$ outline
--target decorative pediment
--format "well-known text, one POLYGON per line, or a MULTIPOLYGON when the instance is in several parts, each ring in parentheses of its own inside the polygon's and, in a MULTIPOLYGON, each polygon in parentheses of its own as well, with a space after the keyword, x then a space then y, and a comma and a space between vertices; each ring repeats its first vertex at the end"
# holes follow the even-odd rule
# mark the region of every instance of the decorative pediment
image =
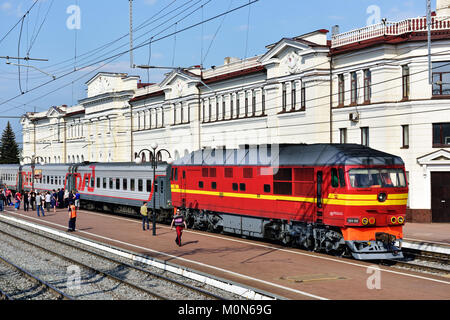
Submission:
POLYGON ((297 62, 300 56, 310 51, 311 53, 312 47, 303 42, 296 40, 284 38, 277 43, 268 47, 269 51, 258 60, 263 65, 275 62, 281 63, 280 59, 282 59, 289 55, 289 59, 288 63, 293 64, 292 60, 293 61, 297 62), (288 55, 285 51, 289 51, 288 55))
POLYGON ((440 165, 444 164, 446 165, 450 165, 450 151, 443 149, 442 149, 426 155, 425 155, 421 157, 417 158, 417 162, 421 165, 431 166, 432 165, 440 165))
POLYGON ((174 97, 180 97, 188 93, 189 88, 189 84, 194 83, 199 83, 201 79, 196 75, 187 71, 180 69, 176 69, 167 75, 167 77, 160 83, 160 87, 165 91, 167 90, 171 91, 174 97))
POLYGON ((54 106, 49 109, 46 115, 49 118, 55 118, 63 116, 66 113, 60 109, 59 108, 54 106))

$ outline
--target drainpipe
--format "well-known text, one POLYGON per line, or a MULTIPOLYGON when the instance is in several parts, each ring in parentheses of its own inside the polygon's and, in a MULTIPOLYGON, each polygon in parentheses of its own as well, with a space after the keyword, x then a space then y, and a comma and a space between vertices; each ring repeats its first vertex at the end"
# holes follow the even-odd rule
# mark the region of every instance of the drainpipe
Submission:
POLYGON ((333 81, 332 75, 333 73, 333 58, 334 57, 330 56, 330 121, 330 143, 333 143, 333 81))

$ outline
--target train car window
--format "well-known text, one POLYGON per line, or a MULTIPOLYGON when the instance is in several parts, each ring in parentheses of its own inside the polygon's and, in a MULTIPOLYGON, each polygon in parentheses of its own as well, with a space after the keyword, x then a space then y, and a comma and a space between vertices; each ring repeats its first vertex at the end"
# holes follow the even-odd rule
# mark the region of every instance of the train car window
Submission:
POLYGON ((233 176, 233 168, 225 168, 225 178, 232 178, 233 176))
POLYGON ((107 182, 106 178, 103 178, 103 189, 106 189, 107 187, 107 182))
POLYGON ((113 178, 109 178, 109 189, 113 189, 113 178))
POLYGON ((273 170, 274 176, 274 180, 279 181, 292 181, 292 168, 274 168, 273 170))
POLYGON ((138 179, 138 191, 141 192, 143 191, 143 181, 142 179, 138 179))
POLYGON ((211 185, 211 187, 214 191, 217 187, 217 183, 216 182, 212 182, 211 185))
POLYGON ((148 179, 146 181, 146 191, 150 193, 151 191, 151 186, 152 188, 151 182, 151 181, 152 180, 148 179))
POLYGON ((135 190, 135 179, 130 179, 130 190, 133 191, 135 190))
POLYGON ((54 176, 50 176, 50 184, 53 185, 54 183, 54 176))
POLYGON ((202 168, 202 177, 208 177, 208 172, 209 172, 208 168, 202 168))
POLYGON ((211 177, 215 178, 216 176, 216 168, 210 168, 209 173, 209 177, 211 177))
POLYGON ((246 178, 253 178, 253 168, 243 168, 243 177, 246 178))
POLYGON ((100 188, 100 179, 101 178, 97 177, 97 188, 100 188))
POLYGON ((121 180, 120 182, 121 179, 120 178, 116 178, 116 190, 120 190, 120 184, 121 180))
POLYGON ((232 186, 232 190, 234 191, 238 191, 238 184, 237 183, 233 183, 232 186))
POLYGON ((264 192, 266 193, 270 193, 271 191, 271 186, 268 184, 264 184, 264 192))
POLYGON ((85 179, 85 186, 88 187, 89 187, 89 177, 86 176, 85 179))
POLYGON ((199 181, 198 186, 200 187, 198 188, 203 188, 204 186, 204 185, 203 181, 199 181))
POLYGON ((295 168, 294 171, 294 180, 297 181, 308 181, 313 182, 314 180, 314 169, 312 168, 295 168))
POLYGON ((246 191, 246 184, 244 183, 240 183, 240 191, 246 191))
POLYGON ((93 189, 95 182, 95 180, 92 176, 91 178, 91 186, 93 189))
POLYGON ((126 178, 124 178, 122 182, 122 188, 123 190, 127 190, 127 185, 128 179, 126 178))
POLYGON ((345 173, 343 169, 341 168, 339 168, 339 177, 340 185, 341 187, 345 187, 346 186, 345 177, 345 173))
POLYGON ((50 176, 46 176, 46 183, 49 184, 50 182, 50 176))
POLYGON ((331 171, 331 186, 334 188, 340 187, 339 186, 338 172, 336 168, 332 168, 331 171))

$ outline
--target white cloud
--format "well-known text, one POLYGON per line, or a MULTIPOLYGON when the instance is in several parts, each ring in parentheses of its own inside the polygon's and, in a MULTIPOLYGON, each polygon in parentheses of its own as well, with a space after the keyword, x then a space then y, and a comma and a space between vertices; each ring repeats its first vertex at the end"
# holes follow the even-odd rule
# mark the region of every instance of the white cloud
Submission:
POLYGON ((9 2, 5 2, 1 4, 0 9, 3 11, 10 11, 12 8, 12 4, 9 2))

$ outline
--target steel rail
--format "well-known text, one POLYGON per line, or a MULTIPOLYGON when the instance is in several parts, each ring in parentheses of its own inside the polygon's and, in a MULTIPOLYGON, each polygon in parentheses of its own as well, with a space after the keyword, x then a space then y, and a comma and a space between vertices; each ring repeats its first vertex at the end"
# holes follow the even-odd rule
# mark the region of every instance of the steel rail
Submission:
MULTIPOLYGON (((198 294, 200 294, 206 297, 211 298, 218 300, 226 300, 225 298, 215 294, 199 288, 190 285, 177 280, 166 277, 157 273, 126 263, 90 250, 78 247, 69 243, 53 238, 44 234, 39 233, 7 222, 1 221, 0 223, 2 223, 29 233, 33 234, 52 241, 69 247, 73 249, 87 253, 116 264, 125 266, 131 269, 138 271, 154 278, 169 282, 175 285, 192 291, 198 294)), ((170 297, 161 297, 161 299, 170 299, 170 297)), ((53 252, 45 248, 41 248, 52 253, 53 252)), ((18 239, 22 241, 27 241, 20 238, 18 239)), ((72 259, 67 257, 63 256, 63 258, 72 259)), ((73 262, 78 263, 77 260, 73 262)), ((53 253, 58 255, 58 253, 53 253)))
MULTIPOLYGON (((64 293, 47 282, 36 276, 24 269, 13 263, 7 259, 2 256, 0 256, 0 262, 8 266, 12 267, 31 280, 43 286, 48 290, 57 296, 59 300, 75 300, 73 297, 64 293)), ((3 293, 2 296, 4 295, 8 301, 13 299, 9 296, 3 293)))

